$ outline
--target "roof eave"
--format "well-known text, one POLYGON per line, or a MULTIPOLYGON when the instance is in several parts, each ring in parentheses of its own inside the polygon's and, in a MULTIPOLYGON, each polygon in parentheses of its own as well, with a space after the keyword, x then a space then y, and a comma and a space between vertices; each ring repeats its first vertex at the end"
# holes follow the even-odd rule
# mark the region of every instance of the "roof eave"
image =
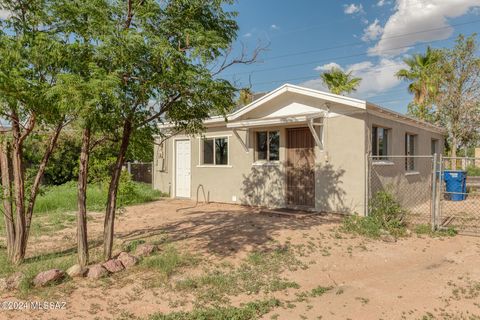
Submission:
POLYGON ((399 113, 389 109, 382 107, 370 102, 367 102, 367 111, 375 111, 381 114, 390 116, 396 119, 396 120, 400 119, 405 121, 413 125, 432 131, 445 135, 448 132, 443 128, 430 123, 417 119, 404 114, 399 113))

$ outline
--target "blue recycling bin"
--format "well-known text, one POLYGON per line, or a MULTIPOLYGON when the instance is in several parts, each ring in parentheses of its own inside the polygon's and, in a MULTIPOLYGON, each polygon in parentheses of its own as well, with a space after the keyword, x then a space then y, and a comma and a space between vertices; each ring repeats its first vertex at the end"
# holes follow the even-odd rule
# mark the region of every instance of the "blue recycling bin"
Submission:
POLYGON ((444 170, 444 180, 446 184, 446 192, 450 195, 449 197, 451 201, 462 201, 466 199, 467 190, 466 187, 466 179, 467 175, 466 171, 456 170, 444 170))

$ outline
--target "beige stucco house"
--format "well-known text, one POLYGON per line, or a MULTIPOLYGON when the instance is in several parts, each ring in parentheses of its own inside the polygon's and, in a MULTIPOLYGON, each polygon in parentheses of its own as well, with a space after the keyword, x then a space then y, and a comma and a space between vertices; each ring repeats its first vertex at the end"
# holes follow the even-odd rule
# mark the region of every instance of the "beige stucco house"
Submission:
MULTIPOLYGON (((417 120, 364 101, 292 85, 286 84, 228 115, 227 121, 222 117, 213 117, 205 121, 206 132, 199 136, 176 135, 155 146, 154 173, 154 187, 176 198, 187 198, 203 200, 204 194, 208 201, 234 203, 270 207, 313 209, 318 211, 339 212, 365 214, 367 204, 368 154, 379 156, 373 163, 377 166, 384 166, 386 170, 402 171, 406 179, 421 179, 423 174, 431 174, 431 169, 423 172, 423 168, 417 168, 413 160, 400 167, 389 161, 388 155, 426 155, 443 152, 444 138, 444 129, 417 120)), ((165 124, 162 129, 168 130, 169 125, 165 124)))

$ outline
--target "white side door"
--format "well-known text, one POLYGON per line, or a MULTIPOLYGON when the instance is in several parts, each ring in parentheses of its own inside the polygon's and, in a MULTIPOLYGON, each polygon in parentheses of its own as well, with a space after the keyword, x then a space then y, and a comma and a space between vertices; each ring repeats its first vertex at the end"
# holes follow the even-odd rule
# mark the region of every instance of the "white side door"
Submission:
POLYGON ((175 147, 176 151, 175 158, 175 197, 190 198, 191 172, 191 149, 190 140, 175 140, 175 147))

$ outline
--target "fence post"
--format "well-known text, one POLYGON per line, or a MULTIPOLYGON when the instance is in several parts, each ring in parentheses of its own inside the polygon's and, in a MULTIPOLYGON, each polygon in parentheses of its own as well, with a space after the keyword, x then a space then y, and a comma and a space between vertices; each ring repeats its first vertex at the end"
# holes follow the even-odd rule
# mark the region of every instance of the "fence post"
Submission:
POLYGON ((436 178, 437 172, 437 155, 435 152, 433 155, 433 160, 432 180, 432 184, 431 215, 431 227, 432 231, 435 231, 436 227, 436 195, 437 189, 436 191, 437 183, 437 176, 436 178))
POLYGON ((436 219, 435 223, 437 229, 440 229, 440 226, 439 219, 441 219, 442 211, 442 207, 443 187, 444 164, 443 154, 440 154, 439 161, 439 183, 437 187, 437 194, 438 192, 437 198, 436 219))
POLYGON ((371 161, 370 157, 370 153, 367 152, 365 155, 366 170, 365 171, 365 201, 364 216, 368 216, 368 210, 370 195, 370 183, 371 165, 370 161, 371 161))
POLYGON ((131 162, 127 162, 127 171, 130 175, 131 173, 131 162))

